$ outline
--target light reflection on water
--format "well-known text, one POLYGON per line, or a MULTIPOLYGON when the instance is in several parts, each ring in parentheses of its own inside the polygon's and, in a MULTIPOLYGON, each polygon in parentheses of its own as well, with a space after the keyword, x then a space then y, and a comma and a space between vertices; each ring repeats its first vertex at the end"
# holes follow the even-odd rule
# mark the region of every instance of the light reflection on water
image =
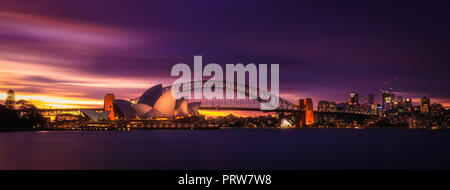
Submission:
POLYGON ((131 131, 58 131, 6 132, 0 133, 0 169, 450 169, 448 148, 450 144, 450 130, 367 129, 362 130, 344 129, 227 129, 223 130, 153 130, 131 131))

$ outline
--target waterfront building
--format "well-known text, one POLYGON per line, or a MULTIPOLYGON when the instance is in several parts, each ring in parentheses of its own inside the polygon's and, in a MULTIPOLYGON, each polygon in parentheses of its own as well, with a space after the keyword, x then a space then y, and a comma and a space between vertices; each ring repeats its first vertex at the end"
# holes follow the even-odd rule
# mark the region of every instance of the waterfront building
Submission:
POLYGON ((98 120, 107 119, 111 120, 124 119, 128 120, 156 118, 167 118, 182 117, 192 115, 198 115, 198 111, 202 102, 189 102, 185 99, 176 100, 172 95, 170 89, 164 92, 161 83, 150 88, 146 91, 138 98, 131 101, 120 99, 116 99, 113 94, 106 94, 104 101, 104 112, 96 113, 86 110, 82 110, 83 113, 93 120, 98 120))

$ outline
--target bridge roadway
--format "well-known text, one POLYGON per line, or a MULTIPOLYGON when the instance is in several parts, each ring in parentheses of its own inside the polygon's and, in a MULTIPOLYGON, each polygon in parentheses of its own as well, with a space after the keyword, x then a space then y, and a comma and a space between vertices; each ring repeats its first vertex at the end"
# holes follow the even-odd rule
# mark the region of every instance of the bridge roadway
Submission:
MULTIPOLYGON (((217 110, 240 111, 262 112, 271 113, 277 113, 280 120, 285 120, 292 124, 296 126, 302 125, 305 121, 305 112, 300 110, 281 110, 279 109, 271 111, 263 111, 257 108, 235 107, 218 107, 210 106, 208 107, 200 107, 201 110, 217 110)), ((330 120, 340 120, 348 122, 352 121, 356 121, 360 123, 371 116, 368 114, 363 113, 341 112, 324 112, 314 111, 314 120, 319 121, 325 122, 330 120)), ((55 117, 65 115, 82 116, 81 110, 103 111, 103 108, 68 108, 66 109, 40 109, 41 114, 47 117, 55 117)))

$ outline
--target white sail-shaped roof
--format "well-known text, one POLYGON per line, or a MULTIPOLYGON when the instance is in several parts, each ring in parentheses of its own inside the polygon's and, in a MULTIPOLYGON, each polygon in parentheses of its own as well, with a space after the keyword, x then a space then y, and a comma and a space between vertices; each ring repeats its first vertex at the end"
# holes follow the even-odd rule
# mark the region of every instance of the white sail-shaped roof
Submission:
POLYGON ((135 111, 134 110, 132 106, 132 103, 129 101, 124 100, 120 99, 115 99, 114 102, 116 104, 120 111, 126 119, 135 119, 136 117, 135 111))
POLYGON ((156 103, 158 99, 163 93, 163 91, 162 84, 158 84, 150 88, 142 94, 138 101, 138 104, 145 104, 153 107, 155 103, 156 103))
POLYGON ((147 113, 143 116, 145 117, 148 118, 161 118, 166 117, 165 115, 161 113, 156 110, 153 109, 151 110, 147 113))
POLYGON ((82 110, 80 111, 94 121, 96 121, 96 122, 100 120, 107 120, 109 117, 108 116, 110 112, 110 110, 102 112, 100 112, 100 113, 93 110, 82 110))
POLYGON ((175 110, 175 116, 187 116, 189 114, 188 105, 188 100, 184 99, 180 99, 176 101, 175 110))
POLYGON ((168 90, 160 96, 156 102, 153 107, 153 109, 163 115, 164 117, 169 118, 173 118, 174 114, 175 104, 176 104, 176 100, 172 95, 171 90, 168 90))
MULTIPOLYGON (((114 109, 121 113, 124 119, 135 119, 138 117, 142 119, 151 118, 171 118, 179 116, 198 115, 198 111, 202 102, 194 102, 190 103, 185 99, 181 99, 177 100, 173 97, 170 89, 163 93, 163 89, 161 83, 152 87, 143 93, 136 103, 135 101, 132 102, 120 99, 113 99, 114 109)), ((99 117, 93 113, 89 112, 94 118, 99 117)))
POLYGON ((138 116, 138 117, 142 118, 146 118, 145 116, 149 111, 153 109, 152 107, 146 104, 132 104, 132 106, 134 110, 138 116))

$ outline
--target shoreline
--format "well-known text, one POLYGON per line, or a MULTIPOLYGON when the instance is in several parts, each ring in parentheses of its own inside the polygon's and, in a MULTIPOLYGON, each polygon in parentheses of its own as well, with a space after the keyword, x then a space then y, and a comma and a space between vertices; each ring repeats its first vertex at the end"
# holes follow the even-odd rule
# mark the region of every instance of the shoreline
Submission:
POLYGON ((0 128, 0 132, 16 132, 39 131, 126 131, 149 130, 209 130, 232 129, 270 129, 291 130, 314 129, 340 129, 354 130, 375 129, 392 129, 415 130, 446 130, 450 128, 438 128, 434 129, 428 128, 410 128, 388 127, 381 127, 359 128, 323 128, 319 127, 297 128, 278 128, 246 127, 153 127, 151 128, 75 128, 71 129, 63 128, 0 128))

